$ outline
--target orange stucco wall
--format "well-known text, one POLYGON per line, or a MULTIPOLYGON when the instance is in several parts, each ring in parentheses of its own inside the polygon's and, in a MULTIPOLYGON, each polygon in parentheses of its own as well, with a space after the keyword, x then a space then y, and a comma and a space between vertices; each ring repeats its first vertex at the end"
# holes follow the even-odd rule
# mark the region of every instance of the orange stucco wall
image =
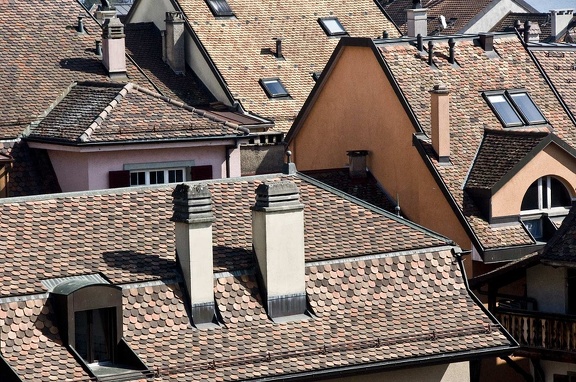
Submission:
POLYGON ((572 156, 555 144, 552 143, 539 153, 505 184, 497 193, 492 196, 491 203, 491 212, 493 217, 519 215, 521 208, 521 202, 529 186, 535 181, 541 177, 549 175, 553 175, 563 182, 572 197, 575 195, 576 179, 576 162, 572 156))
MULTIPOLYGON (((393 199, 399 196, 402 213, 411 220, 451 238, 464 249, 470 249, 471 242, 418 152, 412 144, 412 137, 415 130, 372 50, 366 47, 345 47, 341 51, 337 61, 316 97, 297 134, 290 143, 294 161, 299 171, 335 168, 341 168, 348 163, 347 150, 369 150, 367 164, 373 174, 393 199)), ((467 261, 467 272, 471 277, 471 261, 467 261)))

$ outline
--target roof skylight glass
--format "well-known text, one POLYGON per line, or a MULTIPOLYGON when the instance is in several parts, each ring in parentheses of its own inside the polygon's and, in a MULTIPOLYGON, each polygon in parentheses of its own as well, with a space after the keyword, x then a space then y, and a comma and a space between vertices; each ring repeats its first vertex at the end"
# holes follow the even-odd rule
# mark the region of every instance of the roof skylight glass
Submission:
POLYGON ((275 78, 271 79, 264 79, 260 80, 261 84, 268 96, 268 97, 272 98, 289 97, 289 93, 279 79, 275 78))
POLYGON ((546 120, 526 91, 512 90, 510 91, 505 91, 489 92, 485 97, 494 112, 502 123, 507 127, 529 125, 546 123, 546 120))
POLYGON ((342 25, 336 17, 332 17, 330 18, 322 18, 318 19, 318 21, 324 30, 327 35, 331 36, 346 35, 347 33, 342 25))
POLYGON ((206 0, 207 3, 210 9, 214 16, 226 16, 224 17, 234 16, 234 14, 226 0, 206 0))

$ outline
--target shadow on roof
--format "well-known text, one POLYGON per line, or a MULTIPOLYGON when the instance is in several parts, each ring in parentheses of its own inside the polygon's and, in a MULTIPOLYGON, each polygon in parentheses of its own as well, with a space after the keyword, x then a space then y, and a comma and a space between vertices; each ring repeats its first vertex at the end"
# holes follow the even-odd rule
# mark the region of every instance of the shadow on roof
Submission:
POLYGON ((94 55, 94 58, 67 58, 61 59, 59 63, 62 69, 67 69, 72 71, 95 74, 101 74, 105 73, 104 67, 96 55, 94 55))
POLYGON ((108 266, 125 270, 133 274, 154 276, 160 278, 172 278, 177 275, 176 268, 176 262, 173 260, 169 260, 161 257, 155 254, 146 254, 129 250, 125 251, 104 252, 102 255, 104 260, 108 266))

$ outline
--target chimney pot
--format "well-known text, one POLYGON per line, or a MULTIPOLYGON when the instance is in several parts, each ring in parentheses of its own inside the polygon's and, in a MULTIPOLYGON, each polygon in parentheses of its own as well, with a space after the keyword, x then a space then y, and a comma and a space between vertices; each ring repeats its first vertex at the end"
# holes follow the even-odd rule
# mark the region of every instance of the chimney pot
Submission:
POLYGON ((84 16, 83 15, 79 15, 78 18, 77 29, 77 33, 80 34, 86 34, 83 20, 84 16))
POLYGON ((213 321, 215 316, 214 301, 212 225, 214 219, 211 208, 211 194, 206 184, 200 184, 192 186, 185 184, 179 184, 172 193, 173 201, 173 215, 171 220, 175 222, 175 232, 177 259, 182 271, 187 287, 193 320, 196 325, 209 323, 213 321))
POLYGON ((102 57, 102 49, 101 40, 96 40, 95 43, 95 54, 100 57, 102 57))
POLYGON ((528 20, 527 19, 524 23, 524 29, 523 34, 524 42, 527 43, 528 43, 530 38, 530 34, 531 22, 528 20))
POLYGON ((438 161, 442 164, 449 163, 450 153, 450 136, 449 93, 447 87, 443 84, 436 84, 430 92, 431 96, 431 123, 432 145, 438 156, 438 161))
POLYGON ((274 38, 276 44, 276 48, 275 57, 278 59, 282 59, 284 58, 282 52, 282 38, 274 38))
POLYGON ((424 48, 423 47, 423 38, 421 34, 419 34, 416 36, 417 42, 417 47, 418 51, 423 52, 424 48))
POLYGON ((448 41, 449 49, 449 63, 451 64, 455 64, 455 42, 454 38, 450 38, 448 41))
POLYGON ((429 41, 428 44, 428 65, 432 66, 433 64, 433 51, 434 45, 432 41, 429 41))
POLYGON ((389 34, 388 31, 384 30, 383 33, 382 37, 383 39, 387 39, 389 38, 389 34))
POLYGON ((298 187, 295 183, 288 181, 280 181, 260 184, 256 190, 256 202, 252 208, 252 223, 253 245, 265 289, 267 313, 270 317, 275 318, 304 314, 306 310, 304 243, 304 217, 303 210, 304 206, 300 203, 298 187))
POLYGON ((480 33, 479 36, 480 45, 482 49, 486 52, 490 52, 493 51, 493 44, 494 36, 493 34, 485 33, 480 33))

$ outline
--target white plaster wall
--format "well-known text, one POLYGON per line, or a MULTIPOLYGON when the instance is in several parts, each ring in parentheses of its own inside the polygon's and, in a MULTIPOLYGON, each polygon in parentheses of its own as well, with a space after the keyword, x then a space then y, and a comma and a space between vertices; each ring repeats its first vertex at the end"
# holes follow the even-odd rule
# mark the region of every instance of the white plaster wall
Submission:
MULTIPOLYGON (((124 164, 135 163, 149 163, 179 161, 189 161, 193 160, 195 165, 213 165, 213 178, 222 178, 226 176, 226 146, 209 146, 207 147, 190 147, 148 150, 144 149, 133 150, 118 148, 118 151, 85 152, 81 153, 50 150, 48 152, 53 166, 63 192, 103 189, 108 188, 108 172, 122 170, 124 164)), ((234 176, 240 176, 240 163, 231 164, 230 168, 235 170, 229 175, 234 176)), ((239 154, 233 154, 233 158, 239 158, 239 154)))
POLYGON ((372 374, 364 374, 362 375, 330 379, 326 381, 330 382, 363 382, 367 381, 376 382, 416 382, 465 382, 470 381, 469 362, 460 362, 458 363, 413 368, 372 374))
MULTIPOLYGON (((540 360, 540 365, 544 371, 545 377, 545 382, 552 382, 554 374, 567 375, 568 371, 576 373, 576 364, 574 364, 559 362, 540 360)), ((532 375, 535 375, 533 368, 532 369, 532 375)))
POLYGON ((473 33, 488 32, 493 27, 510 12, 521 13, 527 12, 527 10, 511 0, 494 0, 479 14, 461 29, 460 33, 473 33))
POLYGON ((556 268, 542 265, 538 265, 527 269, 527 291, 528 297, 532 297, 536 299, 538 303, 538 309, 543 312, 551 313, 566 314, 566 268, 556 268))
POLYGON ((153 22, 157 26, 159 30, 166 30, 165 26, 166 12, 173 12, 175 9, 169 0, 142 0, 134 4, 138 6, 133 11, 129 23, 153 22))

